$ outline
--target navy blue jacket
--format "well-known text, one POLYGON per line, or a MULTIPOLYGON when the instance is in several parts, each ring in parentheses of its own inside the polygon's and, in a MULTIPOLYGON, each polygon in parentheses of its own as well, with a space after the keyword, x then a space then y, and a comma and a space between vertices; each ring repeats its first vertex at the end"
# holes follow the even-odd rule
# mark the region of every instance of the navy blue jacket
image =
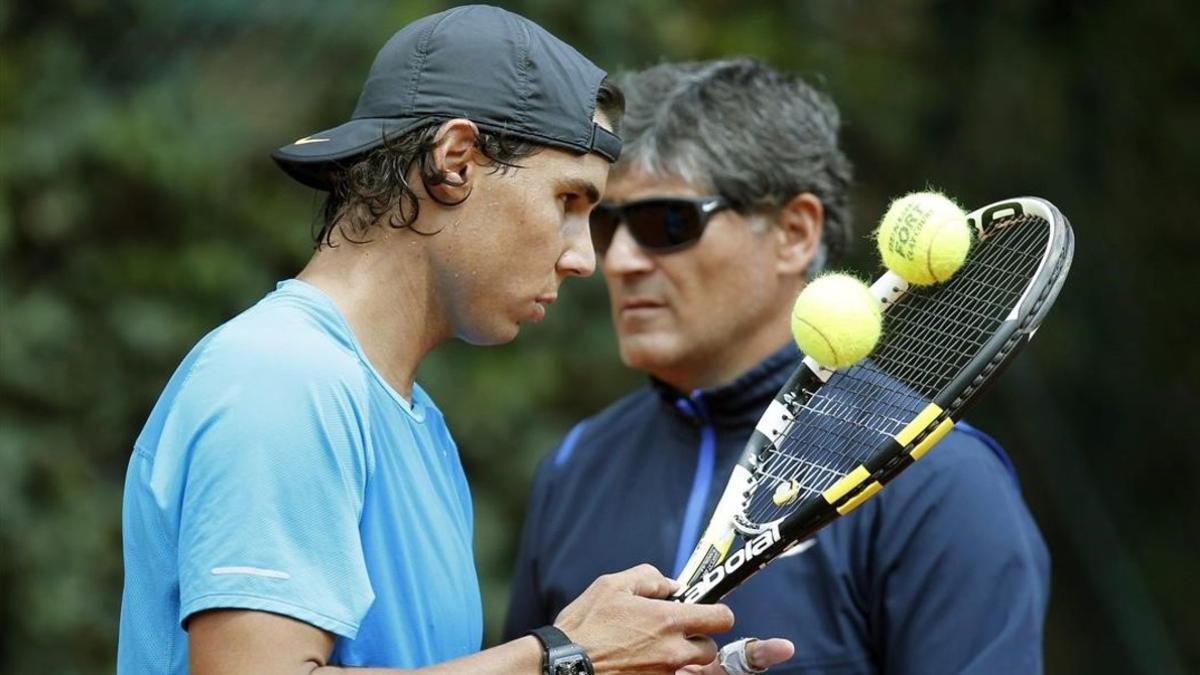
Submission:
MULTIPOLYGON (((1021 497, 1011 463, 994 440, 962 422, 928 454, 871 499, 747 581, 724 600, 735 612, 737 625, 719 644, 742 636, 787 637, 797 645, 794 660, 771 669, 773 673, 927 675, 946 673, 1026 674, 1042 672, 1042 629, 1049 587, 1049 561, 1046 547, 1021 497)), ((800 357, 791 347, 772 356, 728 386, 684 396, 656 381, 573 428, 562 445, 539 464, 524 527, 505 632, 508 639, 550 622, 598 576, 647 562, 676 577, 694 546, 755 423, 800 357)))

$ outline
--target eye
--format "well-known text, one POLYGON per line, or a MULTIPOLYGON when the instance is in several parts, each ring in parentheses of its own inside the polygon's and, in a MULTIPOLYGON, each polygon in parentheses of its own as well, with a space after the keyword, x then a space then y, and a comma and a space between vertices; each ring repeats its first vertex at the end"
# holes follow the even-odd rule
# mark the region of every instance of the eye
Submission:
POLYGON ((559 198, 564 206, 564 210, 572 210, 580 204, 583 197, 578 193, 570 192, 561 194, 559 198))

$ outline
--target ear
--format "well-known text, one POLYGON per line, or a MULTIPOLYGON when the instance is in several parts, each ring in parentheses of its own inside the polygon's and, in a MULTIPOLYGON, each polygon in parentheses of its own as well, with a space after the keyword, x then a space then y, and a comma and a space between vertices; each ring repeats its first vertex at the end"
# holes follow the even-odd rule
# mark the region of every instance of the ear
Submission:
POLYGON ((778 217, 778 226, 774 230, 779 240, 776 269, 781 275, 803 275, 812 261, 819 247, 823 230, 823 204, 814 194, 805 192, 794 197, 783 206, 778 217))
POLYGON ((479 133, 477 126, 468 119, 451 119, 441 125, 434 139, 434 147, 431 153, 432 167, 439 178, 427 183, 426 187, 432 198, 443 204, 458 204, 465 200, 472 190, 474 179, 474 170, 477 165, 478 154, 477 141, 479 133))

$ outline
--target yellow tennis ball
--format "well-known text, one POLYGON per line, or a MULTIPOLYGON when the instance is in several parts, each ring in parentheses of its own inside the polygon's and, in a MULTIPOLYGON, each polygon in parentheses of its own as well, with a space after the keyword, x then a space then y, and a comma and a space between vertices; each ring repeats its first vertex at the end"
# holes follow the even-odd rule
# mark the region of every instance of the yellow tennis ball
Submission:
POLYGON ((796 343, 803 352, 825 367, 839 369, 852 365, 866 356, 873 350, 880 336, 882 324, 882 316, 879 303, 864 282, 845 274, 827 274, 809 283, 796 299, 791 316, 791 327, 796 343))
POLYGON ((924 285, 946 281, 962 266, 971 244, 971 235, 964 211, 946 196, 936 192, 910 193, 894 201, 883 218, 877 233, 878 248, 886 267, 910 283, 924 285))

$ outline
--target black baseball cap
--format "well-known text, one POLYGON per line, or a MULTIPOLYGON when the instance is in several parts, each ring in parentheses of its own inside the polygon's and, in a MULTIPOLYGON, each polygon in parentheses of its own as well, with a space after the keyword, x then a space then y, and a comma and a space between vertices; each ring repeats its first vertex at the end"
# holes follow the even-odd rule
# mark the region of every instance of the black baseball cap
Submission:
POLYGON ((462 6, 419 19, 398 31, 380 50, 369 73, 351 120, 337 127, 306 136, 271 153, 274 160, 292 177, 310 187, 330 191, 330 172, 393 138, 430 123, 464 117, 482 129, 582 154, 594 152, 614 163, 622 150, 619 137, 593 122, 596 97, 605 73, 574 49, 530 20, 502 9, 481 5, 462 6))

